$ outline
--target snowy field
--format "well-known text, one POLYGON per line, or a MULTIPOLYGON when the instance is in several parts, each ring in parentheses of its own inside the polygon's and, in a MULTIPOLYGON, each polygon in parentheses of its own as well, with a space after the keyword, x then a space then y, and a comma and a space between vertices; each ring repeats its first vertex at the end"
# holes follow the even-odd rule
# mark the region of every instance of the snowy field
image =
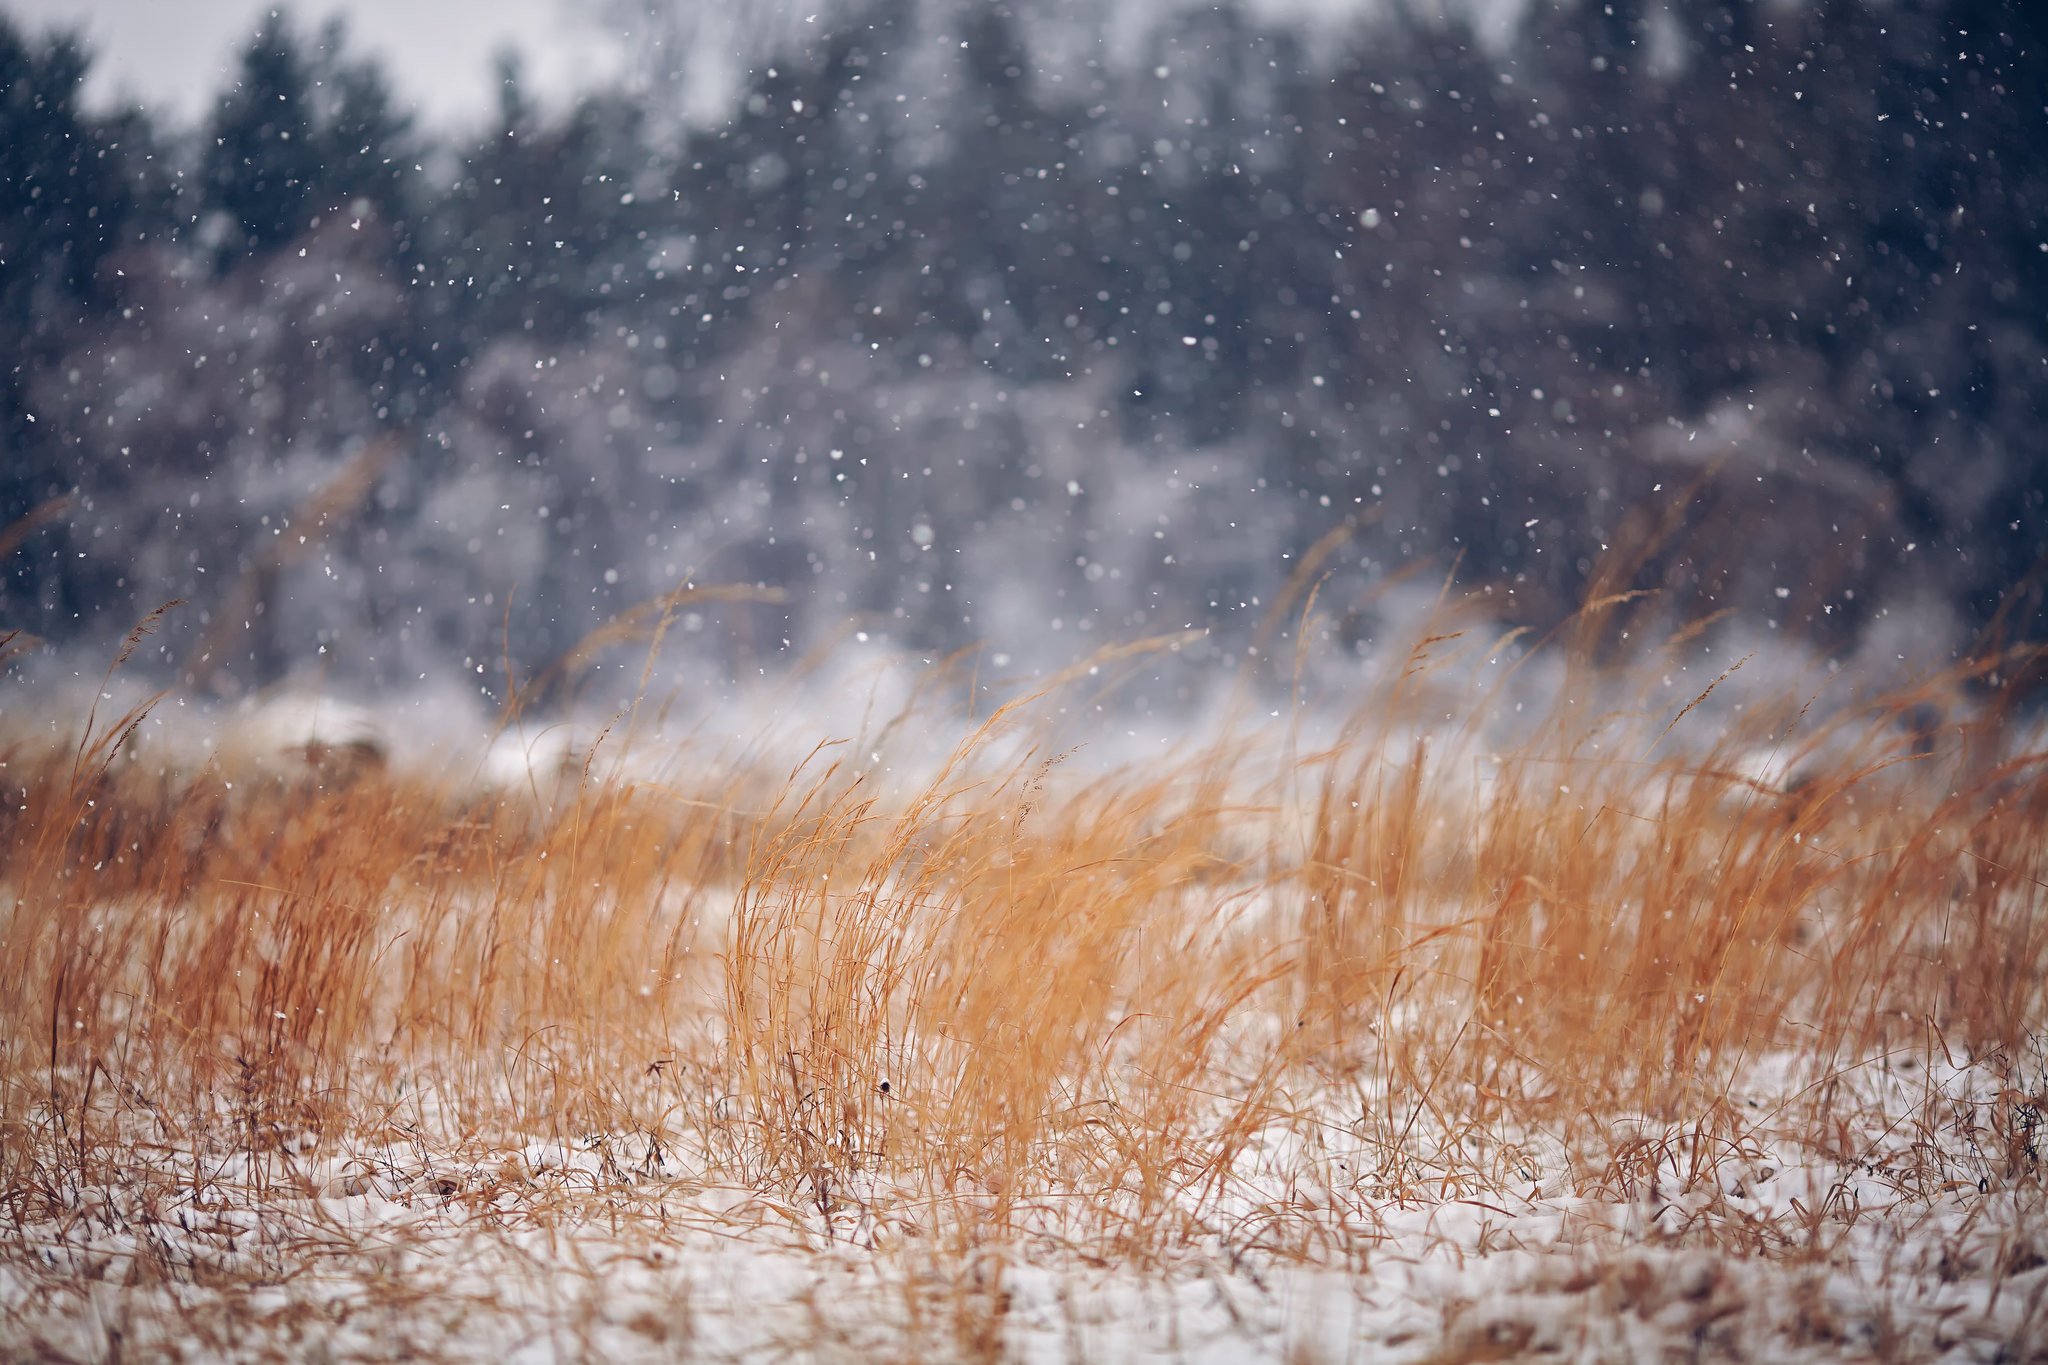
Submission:
MULTIPOLYGON (((285 1137, 253 1151, 226 1114, 217 1133, 175 1132, 139 1114, 132 1159, 13 1228, 5 1274, 9 1354, 69 1358, 769 1359, 1270 1360, 2034 1359, 2048 1336, 2048 1248, 2028 1116, 2016 1098, 2009 1056, 1967 1066, 1867 1065, 1838 1072, 1830 1110, 1858 1114, 1846 1151, 1813 1140, 1814 1104, 1785 1078, 1793 1058, 1759 1059, 1754 1092, 1729 1095, 1750 1120, 1718 1125, 1713 1115, 1619 1119, 1591 1153, 1537 1132, 1510 1151, 1445 1152, 1393 1191, 1384 1155, 1351 1124, 1269 1113, 1229 1164, 1146 1205, 1143 1191, 1082 1189, 1002 1200, 970 1175, 933 1189, 882 1172, 854 1177, 822 1207, 811 1188, 720 1183, 717 1133, 474 1133, 432 1101, 398 1102, 384 1134, 285 1137), (1172 1225, 1129 1264, 1116 1245, 1149 1217, 1172 1225)), ((645 1103, 673 1102, 673 1087, 648 1083, 645 1103)))
MULTIPOLYGON (((947 756, 883 782, 879 739, 738 768, 642 738, 628 763, 521 747, 548 780, 505 781, 503 751, 450 782, 385 751, 363 714, 278 708, 211 752, 149 747, 123 716, 56 743, 43 728, 0 742, 10 799, 1 822, 0 1356, 13 1359, 1611 1360, 2031 1360, 2048 1353, 2048 1233, 2041 1156, 2048 1076, 2040 766, 1973 715, 1950 740, 1901 730, 1899 700, 1783 723, 1762 767, 1755 734, 1682 747, 1688 698, 1629 725, 1557 715, 1511 753, 1489 749, 1481 726, 1427 731, 1410 669, 1326 738, 1268 732, 1139 764, 1087 765, 1034 736, 1044 700, 995 715, 947 756)), ((930 747, 938 714, 880 729, 930 747)))

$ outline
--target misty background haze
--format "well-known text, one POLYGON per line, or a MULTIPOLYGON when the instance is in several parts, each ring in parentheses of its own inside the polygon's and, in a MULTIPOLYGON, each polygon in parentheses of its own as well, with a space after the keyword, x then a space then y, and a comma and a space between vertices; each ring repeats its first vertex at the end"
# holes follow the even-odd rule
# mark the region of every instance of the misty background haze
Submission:
POLYGON ((666 667, 715 685, 769 673, 844 637, 924 657, 976 645, 1001 670, 1046 669, 1105 644, 1185 629, 1184 668, 1228 675, 1292 583, 1318 582, 1319 657, 1367 653, 1449 580, 1504 627, 1554 628, 1594 592, 1641 591, 1617 618, 1613 648, 1746 631, 1840 661, 1916 651, 1927 663, 2038 637, 2048 356, 2048 14, 1988 0, 1532 0, 1528 5, 1152 5, 855 0, 794 10, 617 0, 582 17, 536 0, 465 28, 465 8, 240 11, 218 59, 136 47, 167 7, 89 7, 80 46, 19 0, 0 11, 0 527, 0 623, 64 649, 107 646, 153 606, 182 597, 144 659, 192 687, 229 696, 292 681, 366 691, 456 687, 490 704, 531 683, 630 692, 645 634, 579 653, 590 632, 676 592, 666 667), (95 40, 122 64, 96 76, 95 40))

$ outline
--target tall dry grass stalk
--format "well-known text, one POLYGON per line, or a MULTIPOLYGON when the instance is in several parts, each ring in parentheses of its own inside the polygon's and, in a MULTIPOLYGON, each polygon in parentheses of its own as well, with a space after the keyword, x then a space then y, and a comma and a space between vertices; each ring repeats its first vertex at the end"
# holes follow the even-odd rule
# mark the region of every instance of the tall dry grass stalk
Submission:
MULTIPOLYGON (((1198 737, 1163 762, 1106 771, 1072 759, 1034 728, 1059 699, 1100 683, 1083 672, 993 713, 913 787, 889 789, 832 743, 785 772, 670 764, 659 780, 592 782, 542 818, 515 799, 396 770, 332 790, 222 769, 166 775, 124 756, 135 716, 91 721, 70 748, 15 737, 0 754, 0 1238, 25 1265, 118 1187, 154 1161, 203 1172, 236 1154, 249 1181, 298 1179, 304 1152, 433 1140, 502 1162, 536 1136, 607 1143, 599 1178, 522 1206, 522 1218, 668 1218, 706 1181, 751 1193, 751 1219, 980 1267, 952 1313, 963 1355, 1000 1273, 980 1253, 1020 1244, 1129 1267, 1204 1254, 1358 1265, 1384 1242, 1387 1209, 1526 1188, 1630 1194, 1753 1144, 1761 1117, 1736 1098, 1749 1066, 1790 1054, 1804 1070, 1793 1092, 1816 1144, 1836 1141, 1838 1077, 1879 1057, 2023 1055, 2044 1027, 2048 791, 2039 754, 1984 756, 1993 737, 1918 723, 1923 692, 1830 712, 1789 704, 1706 741, 1700 700, 1599 673, 1577 650, 1550 719, 1508 753, 1488 748, 1487 715, 1517 684, 1446 722, 1433 677, 1489 642, 1446 625, 1418 644, 1324 740, 1289 729, 1198 737), (633 1164, 697 1182, 633 1195, 633 1164), (1755 776, 1760 750, 1796 780, 1755 776)), ((1998 1119, 2014 1179, 2040 1180, 2019 1088, 1998 1119)), ((128 1275, 201 1275, 172 1238, 142 1239, 128 1275)), ((1714 1237, 1783 1251, 1724 1207, 1714 1237)), ((496 1188, 470 1168, 442 1197, 496 1188)), ((167 1224, 173 1211, 144 1203, 119 1216, 167 1224)))

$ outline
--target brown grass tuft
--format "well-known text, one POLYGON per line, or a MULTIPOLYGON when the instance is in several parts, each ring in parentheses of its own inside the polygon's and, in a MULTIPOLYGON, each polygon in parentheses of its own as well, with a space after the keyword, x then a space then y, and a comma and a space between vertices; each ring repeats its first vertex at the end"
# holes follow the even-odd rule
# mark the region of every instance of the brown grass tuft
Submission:
POLYGON ((1088 1275, 1217 1276, 1226 1302, 1285 1276, 1417 1263, 1496 1264, 1521 1308, 1476 1310, 1439 1288, 1433 1327, 1382 1315, 1374 1339, 1419 1359, 1495 1359, 1640 1319, 1692 1341, 1816 1351, 1878 1327, 1908 1355, 1949 1331, 2038 1333, 2045 1250, 2018 1210, 2041 1210, 2048 791, 2039 754, 1981 758, 1997 736, 1907 723, 1923 693, 1834 712, 1753 706, 1727 735, 1704 735, 1706 698, 1627 705, 1625 680, 1571 671, 1551 720, 1494 752, 1485 713, 1442 720, 1431 679, 1477 637, 1438 628, 1325 736, 1256 730, 1193 741, 1167 761, 1119 770, 1078 760, 1039 724, 1087 673, 994 712, 918 783, 892 790, 830 742, 784 772, 695 766, 681 754, 581 788, 547 813, 396 767, 329 790, 211 767, 180 777, 117 761, 135 714, 68 742, 0 739, 0 1271, 61 1306, 0 1314, 10 1349, 91 1353, 347 1342, 349 1313, 367 1313, 377 1350, 467 1355, 478 1323, 524 1323, 573 1352, 748 1340, 861 1354, 875 1323, 895 1323, 897 1355, 993 1358, 1018 1347, 1033 1297, 1076 1354, 1123 1349, 1085 1306, 1088 1275), (761 1286, 789 1315, 758 1318, 704 1277, 711 1245, 888 1270, 842 1302, 761 1286), (1856 1313, 1811 1277, 1848 1262, 1935 1305, 1921 1318, 1856 1313), (684 1287, 614 1314, 596 1289, 675 1274, 684 1287), (1985 1287, 1961 1309, 1939 1296, 1955 1284, 1985 1287), (1768 1274, 1807 1286, 1772 1299, 1768 1274))

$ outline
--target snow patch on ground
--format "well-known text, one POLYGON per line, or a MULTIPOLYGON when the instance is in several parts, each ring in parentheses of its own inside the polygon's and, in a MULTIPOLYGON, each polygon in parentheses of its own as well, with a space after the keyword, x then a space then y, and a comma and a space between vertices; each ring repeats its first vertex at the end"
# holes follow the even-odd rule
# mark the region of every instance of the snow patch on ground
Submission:
POLYGON ((1651 1359, 2023 1359, 2048 1346, 2048 1230, 2039 1165, 2040 1058, 1917 1062, 1885 1055, 1815 1073, 1812 1059, 1781 1052, 1752 1061, 1725 1096, 1737 1115, 1613 1116, 1597 1128, 1610 1156, 1602 1173, 1583 1139, 1533 1129, 1490 1151, 1464 1151, 1425 1117, 1407 1126, 1404 1160, 1442 1144, 1426 1179, 1381 1151, 1350 1100, 1327 1094, 1269 1119, 1218 1179, 1190 1181, 1164 1208, 1185 1230, 1158 1259, 1124 1264, 1107 1232, 1145 1207, 1127 1190, 1077 1187, 1071 1200, 1020 1193, 1002 1237, 976 1218, 997 1202, 971 1179, 946 1192, 880 1166, 837 1194, 714 1178, 708 1154, 733 1137, 701 1126, 573 1134, 473 1130, 429 1088, 389 1108, 383 1128, 340 1139, 279 1131, 251 1144, 222 1097, 214 1123, 180 1130, 158 1110, 133 1110, 133 1162, 105 1185, 48 1190, 38 1217, 20 1197, 0 1274, 0 1336, 14 1352, 173 1358, 758 1359, 777 1354, 1030 1360, 1651 1359), (1817 1146, 1810 1110, 1817 1084, 1829 1088, 1840 1146, 1817 1146))

